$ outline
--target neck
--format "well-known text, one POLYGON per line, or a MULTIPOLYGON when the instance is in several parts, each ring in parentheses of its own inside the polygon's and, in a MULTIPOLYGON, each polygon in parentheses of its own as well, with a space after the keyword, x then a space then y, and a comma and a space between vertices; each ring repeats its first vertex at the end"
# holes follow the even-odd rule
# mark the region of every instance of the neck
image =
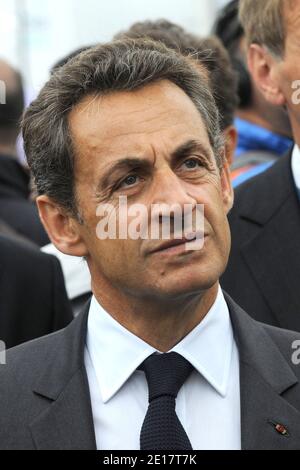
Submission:
POLYGON ((237 116, 245 120, 257 125, 274 133, 280 136, 290 138, 288 139, 293 139, 291 125, 288 113, 286 109, 282 107, 276 106, 276 107, 266 102, 259 94, 255 93, 253 99, 253 105, 245 109, 238 109, 237 116))
POLYGON ((129 297, 127 294, 122 293, 118 290, 105 288, 97 283, 93 283, 93 292, 97 300, 106 311, 119 323, 129 331, 156 349, 161 352, 168 352, 195 328, 205 317, 217 298, 219 284, 215 285, 207 291, 188 296, 178 298, 169 300, 161 299, 129 297))

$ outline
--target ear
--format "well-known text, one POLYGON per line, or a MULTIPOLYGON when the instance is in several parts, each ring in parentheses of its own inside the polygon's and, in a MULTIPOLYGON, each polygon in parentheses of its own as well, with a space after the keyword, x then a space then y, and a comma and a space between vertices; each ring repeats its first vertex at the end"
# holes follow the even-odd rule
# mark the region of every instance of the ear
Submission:
POLYGON ((234 200, 234 193, 231 180, 230 169, 227 159, 226 161, 226 158, 223 167, 220 171, 221 185, 223 203, 226 214, 228 214, 231 209, 232 209, 234 200))
POLYGON ((233 125, 231 125, 224 130, 223 135, 224 133, 225 143, 225 156, 229 166, 230 168, 233 162, 236 150, 238 138, 237 128, 233 125))
POLYGON ((52 242, 58 250, 65 254, 79 257, 83 257, 88 255, 86 246, 80 234, 80 223, 68 214, 47 196, 39 196, 36 200, 41 220, 52 242))
POLYGON ((257 44, 252 44, 248 51, 248 66, 253 79, 256 85, 268 102, 276 106, 284 106, 286 102, 285 98, 280 86, 278 70, 280 62, 269 52, 263 47, 257 44))

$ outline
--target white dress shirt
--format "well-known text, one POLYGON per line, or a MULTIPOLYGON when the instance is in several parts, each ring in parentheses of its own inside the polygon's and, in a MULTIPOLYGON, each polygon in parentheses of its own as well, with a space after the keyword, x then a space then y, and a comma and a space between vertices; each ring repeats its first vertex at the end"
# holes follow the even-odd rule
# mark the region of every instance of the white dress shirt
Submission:
POLYGON ((292 171, 296 187, 298 190, 299 192, 300 190, 300 150, 299 146, 295 145, 292 156, 292 171))
MULTIPOLYGON (((228 308, 220 288, 216 301, 202 322, 171 350, 180 354, 192 364, 195 369, 180 390, 176 402, 176 412, 189 438, 194 450, 241 450, 239 359, 237 347, 234 338, 228 308)), ((85 357, 85 364, 88 377, 97 446, 97 450, 139 450, 140 431, 148 408, 148 387, 144 372, 136 370, 140 364, 157 350, 124 328, 107 313, 93 297, 89 313, 85 357)))

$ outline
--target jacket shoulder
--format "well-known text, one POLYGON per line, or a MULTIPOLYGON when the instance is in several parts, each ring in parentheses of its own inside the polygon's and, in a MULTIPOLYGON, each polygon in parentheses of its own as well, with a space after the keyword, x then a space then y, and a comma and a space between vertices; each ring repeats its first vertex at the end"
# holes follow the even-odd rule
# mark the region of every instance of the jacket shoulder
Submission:
POLYGON ((31 388, 47 370, 48 374, 55 371, 60 370, 67 376, 80 365, 82 361, 86 335, 87 322, 89 307, 89 302, 83 311, 65 328, 53 333, 23 344, 6 351, 5 364, 0 365, 0 388, 5 394, 8 386, 19 383, 22 388, 31 388))
POLYGON ((2 389, 1 395, 14 384, 22 384, 22 388, 28 386, 35 380, 44 369, 45 363, 49 361, 49 355, 54 351, 59 351, 63 343, 63 340, 65 329, 34 340, 8 350, 2 354, 3 358, 2 363, 0 366, 0 389, 2 389))
POLYGON ((6 357, 1 357, 6 361, 0 365, 0 450, 32 450, 35 448, 30 431, 29 424, 41 414, 49 404, 49 401, 34 394, 33 389, 39 378, 45 371, 45 367, 53 349, 60 347, 61 340, 63 333, 59 332, 51 335, 25 344, 14 348, 6 352, 6 357))
POLYGON ((14 348, 7 351, 4 364, 0 366, 0 449, 32 449, 34 445, 31 434, 30 425, 58 399, 62 392, 68 385, 77 372, 81 370, 84 364, 84 352, 88 311, 88 304, 85 310, 64 329, 14 348))

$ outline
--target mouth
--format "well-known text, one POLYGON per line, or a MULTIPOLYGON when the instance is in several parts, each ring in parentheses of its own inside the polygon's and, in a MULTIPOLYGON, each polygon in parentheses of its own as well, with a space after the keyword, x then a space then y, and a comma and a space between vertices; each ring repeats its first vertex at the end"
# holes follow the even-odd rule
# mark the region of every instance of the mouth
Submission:
MULTIPOLYGON (((194 234, 192 235, 181 239, 177 239, 169 240, 161 244, 157 247, 150 251, 150 254, 178 254, 182 252, 189 252, 189 245, 196 241, 198 239, 199 241, 199 234, 194 234)), ((205 240, 206 236, 202 234, 202 235, 205 240)))

